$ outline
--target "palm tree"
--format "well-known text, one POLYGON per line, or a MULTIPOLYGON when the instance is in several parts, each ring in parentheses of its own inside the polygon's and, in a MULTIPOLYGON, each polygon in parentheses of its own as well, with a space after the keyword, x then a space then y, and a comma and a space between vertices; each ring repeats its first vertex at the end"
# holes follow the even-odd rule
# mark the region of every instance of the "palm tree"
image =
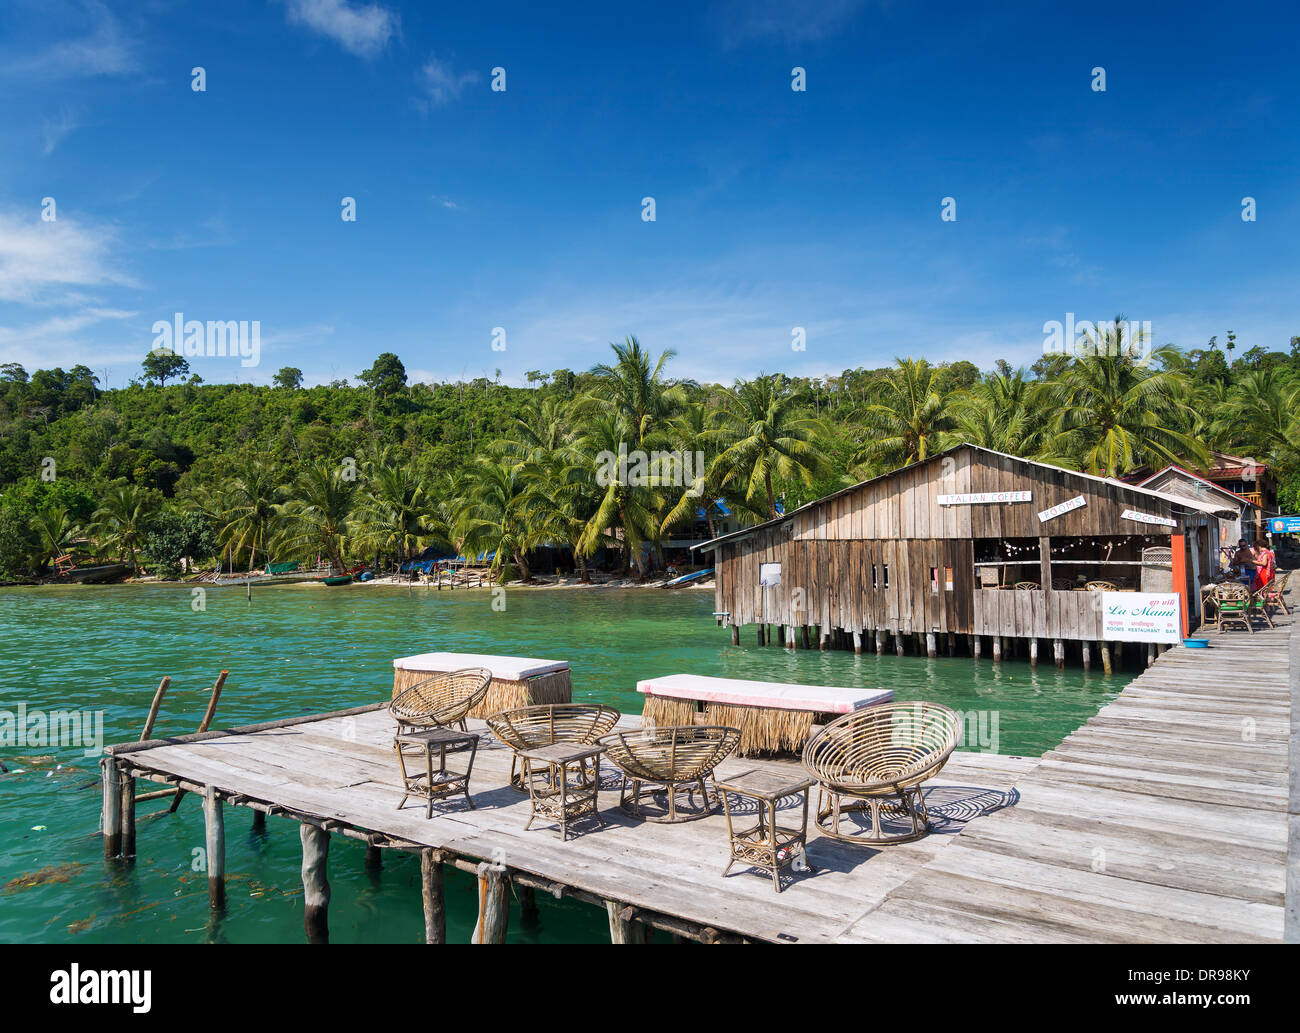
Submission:
MULTIPOLYGON (((658 546, 661 523, 658 515, 663 507, 663 497, 653 474, 640 478, 635 470, 629 469, 626 478, 617 463, 602 463, 603 470, 596 470, 600 457, 617 457, 630 450, 628 444, 636 439, 627 414, 611 408, 591 414, 582 427, 574 446, 584 459, 582 473, 573 475, 595 485, 598 495, 595 509, 585 524, 578 547, 589 557, 602 545, 621 548, 624 554, 625 568, 634 565, 639 576, 645 574, 641 551, 646 544, 658 546)), ((642 446, 653 447, 654 439, 648 435, 641 439, 642 446)))
POLYGON ((504 581, 506 561, 513 563, 522 581, 532 576, 525 554, 543 540, 539 520, 541 512, 530 489, 530 480, 524 465, 481 455, 467 472, 463 493, 457 501, 454 529, 464 555, 473 556, 482 553, 492 553, 490 569, 494 577, 504 581))
POLYGON ((765 375, 749 381, 739 380, 733 389, 724 393, 721 406, 713 415, 714 430, 708 439, 722 449, 709 468, 718 486, 742 489, 745 500, 765 504, 768 519, 774 519, 777 515, 773 475, 810 485, 815 478, 828 472, 829 464, 825 458, 825 428, 818 420, 797 417, 792 396, 781 375, 765 375))
POLYGON ((41 567, 50 560, 69 553, 78 541, 79 529, 76 522, 64 507, 55 503, 47 503, 37 511, 31 522, 31 529, 34 534, 37 553, 37 563, 41 567))
POLYGON ((279 513, 285 524, 280 536, 286 548, 305 559, 316 553, 323 552, 337 571, 345 569, 344 553, 350 544, 356 481, 348 478, 340 467, 325 462, 306 468, 292 486, 290 499, 279 507, 279 513))
POLYGON ((368 547, 398 556, 400 564, 435 540, 446 544, 445 538, 434 529, 430 520, 432 505, 428 482, 412 463, 396 464, 385 462, 372 466, 369 481, 370 494, 360 506, 357 540, 368 547))
POLYGON ((663 373, 666 362, 676 354, 670 349, 666 350, 652 363, 650 355, 640 344, 635 336, 630 336, 623 344, 611 343, 617 360, 612 364, 599 364, 590 370, 596 382, 590 394, 579 402, 578 414, 587 414, 610 405, 625 420, 629 429, 629 450, 650 448, 649 440, 657 431, 661 431, 686 400, 685 388, 691 383, 686 381, 676 382, 665 380, 663 373))
POLYGON ((270 560, 268 544, 281 518, 280 505, 285 492, 271 469, 261 462, 250 460, 245 463, 237 475, 230 483, 224 500, 224 510, 219 527, 219 538, 231 553, 232 565, 234 556, 247 550, 249 558, 248 571, 252 571, 256 565, 256 557, 259 550, 266 552, 268 564, 270 560))
POLYGON ((1293 457, 1300 451, 1300 427, 1297 423, 1297 404, 1300 400, 1300 385, 1287 382, 1279 376, 1274 368, 1255 368, 1238 377, 1215 410, 1210 432, 1212 438, 1269 458, 1273 461, 1293 457))
POLYGON ((130 570, 137 570, 136 554, 141 544, 149 519, 154 515, 155 503, 153 497, 134 483, 115 485, 108 493, 92 517, 91 533, 95 536, 101 547, 120 558, 125 554, 130 570))
POLYGON ((1058 447, 1071 456, 1080 467, 1090 473, 1119 476, 1145 464, 1188 463, 1201 469, 1209 462, 1205 447, 1190 431, 1196 415, 1189 404, 1190 392, 1186 376, 1169 366, 1178 361, 1173 349, 1165 345, 1139 360, 1124 340, 1124 319, 1118 316, 1113 329, 1102 334, 1096 344, 1096 353, 1074 360, 1059 378, 1041 385, 1034 399, 1045 411, 1055 412, 1054 429, 1059 436, 1058 447))
POLYGON ((951 443, 951 433, 956 426, 953 397, 940 391, 936 369, 925 360, 896 359, 896 368, 885 374, 875 387, 875 399, 861 409, 865 442, 851 460, 853 466, 864 466, 868 474, 921 461, 941 451, 951 443))

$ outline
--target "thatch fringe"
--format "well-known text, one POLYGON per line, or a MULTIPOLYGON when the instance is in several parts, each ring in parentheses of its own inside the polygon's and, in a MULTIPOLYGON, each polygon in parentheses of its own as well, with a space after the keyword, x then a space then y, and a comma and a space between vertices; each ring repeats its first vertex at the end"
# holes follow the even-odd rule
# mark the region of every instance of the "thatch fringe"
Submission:
POLYGON ((797 753, 801 751, 811 732, 814 714, 808 711, 790 710, 709 702, 706 708, 707 722, 712 725, 721 725, 737 728, 742 732, 737 752, 738 756, 754 756, 763 753, 788 752, 797 753))
POLYGON ((662 697, 646 694, 643 705, 642 718, 643 726, 653 725, 660 727, 691 725, 695 724, 695 703, 690 700, 662 697))
MULTIPOLYGON (((529 705, 571 702, 571 683, 570 672, 566 670, 539 675, 523 681, 512 681, 493 678, 484 700, 470 710, 469 716, 482 719, 499 712, 529 705)), ((430 677, 432 673, 414 670, 394 669, 394 699, 401 691, 430 677)))

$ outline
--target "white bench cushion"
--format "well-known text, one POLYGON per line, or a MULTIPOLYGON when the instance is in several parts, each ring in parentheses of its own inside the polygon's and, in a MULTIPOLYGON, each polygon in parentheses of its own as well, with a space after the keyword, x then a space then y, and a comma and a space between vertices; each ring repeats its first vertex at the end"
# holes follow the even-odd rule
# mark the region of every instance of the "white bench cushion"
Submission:
POLYGON ((677 674, 638 682, 637 691, 651 695, 737 705, 829 713, 848 713, 874 704, 892 701, 892 690, 817 686, 677 674))
POLYGON ((395 669, 434 673, 443 673, 468 668, 485 668, 491 671, 494 679, 505 681, 522 681, 534 676, 570 669, 568 662, 533 658, 442 652, 433 652, 394 659, 393 664, 395 669))

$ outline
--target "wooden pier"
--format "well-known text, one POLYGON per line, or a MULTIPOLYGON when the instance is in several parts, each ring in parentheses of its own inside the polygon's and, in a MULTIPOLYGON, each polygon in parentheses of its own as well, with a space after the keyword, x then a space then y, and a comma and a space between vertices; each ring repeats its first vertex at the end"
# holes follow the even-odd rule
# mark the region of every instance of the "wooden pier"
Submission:
MULTIPOLYGON (((223 907, 224 830, 237 806, 300 825, 308 939, 327 939, 330 843, 356 839, 370 851, 397 849, 421 853, 426 941, 445 941, 444 865, 477 874, 480 887, 476 943, 504 940, 511 883, 527 905, 537 891, 585 900, 608 913, 613 942, 645 942, 647 928, 702 942, 1026 941, 1281 941, 1287 897, 1289 796, 1295 767, 1287 752, 1295 691, 1289 620, 1280 617, 1278 630, 1215 637, 1210 652, 1171 650, 1059 747, 1039 759, 958 752, 925 794, 935 831, 913 843, 878 849, 842 844, 812 832, 807 855, 816 872, 794 874, 776 895, 769 878, 738 868, 723 878, 728 844, 722 815, 674 826, 643 822, 618 810, 618 773, 603 767, 601 808, 607 827, 585 829, 565 843, 547 826, 525 832, 528 798, 509 787, 510 752, 473 721, 483 735, 470 786, 477 809, 452 804, 427 821, 421 802, 396 810, 401 791, 392 744, 393 724, 382 704, 337 713, 108 747, 103 761, 105 854, 135 849, 134 780, 142 778, 194 792, 205 804, 211 903, 223 907)), ((718 769, 722 777, 759 767, 789 770, 795 762, 732 759, 718 769)))

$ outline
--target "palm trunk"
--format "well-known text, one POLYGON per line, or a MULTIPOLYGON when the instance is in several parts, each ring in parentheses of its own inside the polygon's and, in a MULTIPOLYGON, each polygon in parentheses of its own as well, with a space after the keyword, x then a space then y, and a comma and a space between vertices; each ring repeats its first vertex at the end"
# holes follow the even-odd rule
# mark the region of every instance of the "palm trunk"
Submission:
POLYGON ((764 475, 766 489, 769 502, 769 519, 775 519, 777 515, 775 504, 775 500, 772 485, 770 471, 766 471, 764 475))

